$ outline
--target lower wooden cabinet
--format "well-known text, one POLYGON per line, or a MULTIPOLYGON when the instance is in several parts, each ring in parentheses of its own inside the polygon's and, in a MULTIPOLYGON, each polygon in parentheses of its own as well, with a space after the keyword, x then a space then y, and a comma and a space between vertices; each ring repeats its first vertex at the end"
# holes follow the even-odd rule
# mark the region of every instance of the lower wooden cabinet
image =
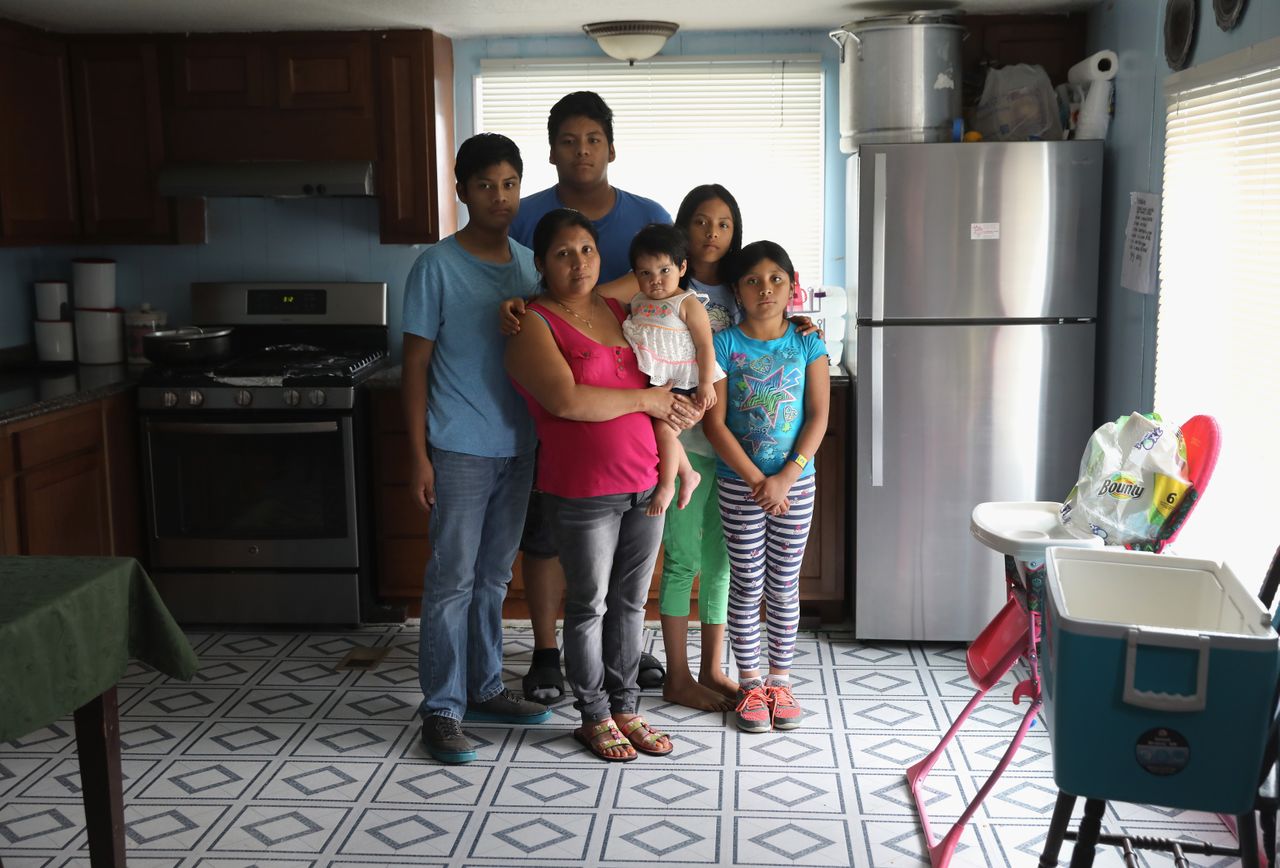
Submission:
POLYGON ((136 430, 132 391, 0 427, 0 555, 111 555, 140 557, 142 552, 136 430))
MULTIPOLYGON (((420 601, 424 569, 431 550, 427 516, 413 504, 409 490, 410 455, 398 389, 381 389, 373 391, 374 477, 376 511, 377 587, 382 598, 414 606, 420 601)), ((800 578, 801 611, 819 615, 824 622, 838 622, 843 616, 846 594, 847 478, 850 384, 845 378, 832 383, 830 421, 817 462, 818 501, 800 578)), ((523 617, 524 585, 518 556, 508 594, 508 616, 523 617)), ((649 598, 656 602, 662 566, 661 551, 654 572, 649 598)), ((696 618, 697 580, 691 610, 696 618)))

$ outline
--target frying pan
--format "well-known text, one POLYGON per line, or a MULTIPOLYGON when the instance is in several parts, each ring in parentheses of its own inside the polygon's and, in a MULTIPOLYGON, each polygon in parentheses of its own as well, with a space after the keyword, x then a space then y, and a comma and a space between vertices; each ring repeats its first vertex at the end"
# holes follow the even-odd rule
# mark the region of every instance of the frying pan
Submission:
POLYGON ((233 329, 229 327, 205 328, 193 326, 156 331, 146 334, 143 339, 144 353, 149 360, 158 364, 173 365, 214 362, 227 358, 231 351, 231 334, 233 329))

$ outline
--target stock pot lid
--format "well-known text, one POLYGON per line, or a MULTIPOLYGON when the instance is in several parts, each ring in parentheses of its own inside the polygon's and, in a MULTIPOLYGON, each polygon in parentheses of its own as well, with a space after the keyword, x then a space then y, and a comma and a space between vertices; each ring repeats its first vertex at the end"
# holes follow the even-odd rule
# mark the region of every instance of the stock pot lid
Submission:
POLYGON ((932 4, 925 2, 918 5, 913 9, 905 11, 875 4, 866 4, 860 11, 868 13, 844 25, 841 29, 852 32, 858 30, 880 27, 932 24, 939 25, 958 25, 963 12, 956 8, 957 3, 942 0, 932 4))

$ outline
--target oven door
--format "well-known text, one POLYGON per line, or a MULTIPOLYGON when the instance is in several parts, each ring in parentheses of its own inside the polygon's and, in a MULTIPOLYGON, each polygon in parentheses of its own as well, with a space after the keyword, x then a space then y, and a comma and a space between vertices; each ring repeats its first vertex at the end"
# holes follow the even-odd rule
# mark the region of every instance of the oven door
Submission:
POLYGON ((352 420, 350 416, 310 414, 304 420, 288 414, 236 414, 227 418, 143 416, 143 438, 151 564, 156 569, 301 569, 352 570, 359 566, 352 420))

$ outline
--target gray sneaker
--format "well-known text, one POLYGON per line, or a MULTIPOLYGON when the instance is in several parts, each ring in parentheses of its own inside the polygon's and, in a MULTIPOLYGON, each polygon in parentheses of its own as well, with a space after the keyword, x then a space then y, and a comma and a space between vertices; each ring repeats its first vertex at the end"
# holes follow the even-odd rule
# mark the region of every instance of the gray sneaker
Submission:
POLYGON ((536 724, 544 722, 550 718, 551 713, 547 706, 521 698, 514 692, 504 687, 500 693, 483 702, 469 703, 465 716, 465 720, 514 724, 536 724))
POLYGON ((432 715, 424 718, 421 731, 422 742, 432 757, 441 762, 449 764, 467 763, 475 760, 477 755, 474 744, 463 732, 459 722, 451 718, 440 715, 432 715))

